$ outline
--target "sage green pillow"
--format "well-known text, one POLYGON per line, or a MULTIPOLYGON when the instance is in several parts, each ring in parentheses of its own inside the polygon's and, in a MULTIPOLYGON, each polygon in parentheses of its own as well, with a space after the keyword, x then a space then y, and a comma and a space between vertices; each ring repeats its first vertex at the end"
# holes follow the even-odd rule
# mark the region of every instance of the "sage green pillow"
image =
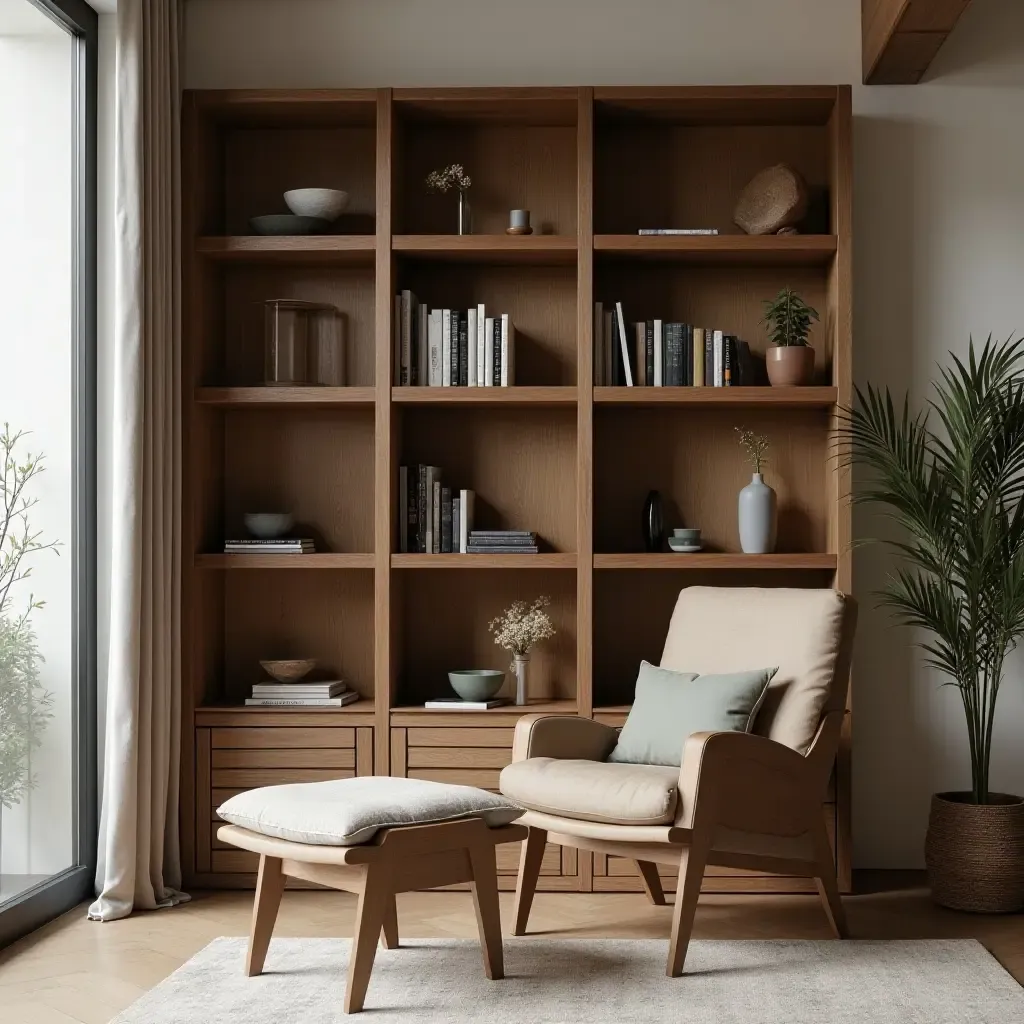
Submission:
POLYGON ((770 682, 778 669, 772 668, 718 675, 677 672, 654 666, 644 661, 641 665, 636 685, 634 702, 608 761, 627 763, 679 766, 686 738, 693 733, 708 731, 726 731, 749 732, 770 682))

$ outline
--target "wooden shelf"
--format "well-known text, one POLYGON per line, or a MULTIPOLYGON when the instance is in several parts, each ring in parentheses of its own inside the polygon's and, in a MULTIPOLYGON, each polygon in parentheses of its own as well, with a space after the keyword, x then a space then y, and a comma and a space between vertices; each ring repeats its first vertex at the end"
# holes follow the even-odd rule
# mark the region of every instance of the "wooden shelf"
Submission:
POLYGON ((577 702, 568 700, 532 701, 525 706, 505 705, 485 711, 473 711, 463 710, 451 711, 427 709, 421 705, 391 707, 391 725, 396 726, 424 727, 429 723, 447 726, 465 723, 469 720, 478 725, 484 722, 512 725, 521 715, 537 713, 573 715, 577 713, 577 702))
POLYGON ((595 570, 605 569, 612 570, 661 569, 682 571, 693 570, 807 570, 835 571, 837 564, 837 556, 833 554, 805 553, 777 553, 762 555, 710 552, 684 554, 670 553, 596 553, 593 557, 595 570))
POLYGON ((370 570, 374 569, 374 555, 362 553, 320 553, 296 555, 290 554, 251 554, 205 553, 195 555, 195 567, 201 569, 229 570, 240 569, 244 570, 259 569, 290 570, 329 569, 334 570, 349 569, 370 570))
POLYGON ((713 265, 780 266, 821 266, 830 263, 837 250, 837 238, 833 235, 753 236, 741 235, 693 236, 645 236, 620 234, 616 235, 594 235, 594 250, 600 256, 604 256, 713 265))
POLYGON ((364 697, 354 703, 341 707, 252 706, 227 702, 202 705, 194 709, 195 724, 204 727, 258 726, 262 728, 280 726, 287 727, 373 725, 374 703, 372 698, 364 697))
POLYGON ((779 387, 594 387, 594 403, 627 406, 718 406, 760 408, 832 408, 838 401, 838 388, 829 386, 779 387))
POLYGON ((371 387, 257 387, 200 387, 195 389, 194 396, 197 404, 220 407, 261 408, 293 407, 304 408, 326 408, 338 406, 359 406, 372 407, 375 400, 375 389, 371 387))
POLYGON ((392 388, 392 402, 411 405, 525 406, 529 405, 548 406, 571 406, 577 403, 577 388, 570 386, 515 386, 511 387, 402 387, 392 388))
POLYGON ((376 246, 375 235, 245 236, 202 236, 196 239, 196 252, 200 257, 220 261, 266 263, 328 263, 372 265, 376 246))
POLYGON ((462 261, 479 263, 556 265, 561 264, 575 264, 577 256, 577 240, 575 236, 561 235, 540 235, 520 236, 498 235, 395 235, 392 240, 392 249, 397 255, 444 261, 462 261))
POLYGON ((391 554, 391 566, 395 569, 527 569, 539 570, 562 569, 576 569, 577 560, 575 553, 499 554, 391 554))

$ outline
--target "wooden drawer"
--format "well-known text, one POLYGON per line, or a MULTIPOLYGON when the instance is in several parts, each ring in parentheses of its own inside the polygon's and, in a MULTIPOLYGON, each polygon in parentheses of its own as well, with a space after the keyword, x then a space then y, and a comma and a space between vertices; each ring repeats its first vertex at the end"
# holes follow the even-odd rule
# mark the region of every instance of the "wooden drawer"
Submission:
POLYGON ((353 769, 355 764, 355 748, 256 749, 224 748, 212 750, 212 769, 353 769))
POLYGON ((341 727, 307 728, 269 727, 215 728, 211 729, 211 749, 245 749, 250 750, 269 749, 354 748, 356 744, 356 729, 341 727))

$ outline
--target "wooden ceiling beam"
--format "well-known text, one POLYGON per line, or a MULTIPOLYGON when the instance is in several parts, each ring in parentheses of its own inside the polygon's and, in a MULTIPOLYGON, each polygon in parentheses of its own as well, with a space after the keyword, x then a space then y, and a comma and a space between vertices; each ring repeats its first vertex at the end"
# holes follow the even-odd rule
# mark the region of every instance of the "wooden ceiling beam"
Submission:
POLYGON ((865 84, 915 84, 920 80, 971 0, 862 0, 862 39, 863 79, 865 84))

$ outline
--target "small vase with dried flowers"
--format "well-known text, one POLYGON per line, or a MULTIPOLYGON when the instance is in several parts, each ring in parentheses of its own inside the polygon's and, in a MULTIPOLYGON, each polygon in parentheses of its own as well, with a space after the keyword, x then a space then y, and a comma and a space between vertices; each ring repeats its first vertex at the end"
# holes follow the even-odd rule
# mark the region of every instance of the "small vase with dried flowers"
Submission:
POLYGON ((471 185, 471 179, 462 165, 456 163, 439 170, 432 171, 426 178, 427 190, 445 194, 454 189, 458 191, 458 235, 472 234, 471 213, 467 193, 471 185))
POLYGON ((513 657, 511 667, 516 677, 516 705, 521 706, 527 704, 527 672, 531 650, 536 644, 555 635, 556 630, 546 609, 551 603, 549 596, 541 595, 531 603, 516 600, 499 616, 490 622, 488 628, 494 638, 494 642, 511 653, 513 657))
POLYGON ((738 440, 753 470, 752 481, 739 491, 738 506, 738 519, 740 546, 744 553, 761 554, 773 552, 776 540, 777 512, 777 498, 775 490, 764 483, 761 469, 767 460, 766 455, 770 443, 767 437, 744 428, 737 427, 738 440))

